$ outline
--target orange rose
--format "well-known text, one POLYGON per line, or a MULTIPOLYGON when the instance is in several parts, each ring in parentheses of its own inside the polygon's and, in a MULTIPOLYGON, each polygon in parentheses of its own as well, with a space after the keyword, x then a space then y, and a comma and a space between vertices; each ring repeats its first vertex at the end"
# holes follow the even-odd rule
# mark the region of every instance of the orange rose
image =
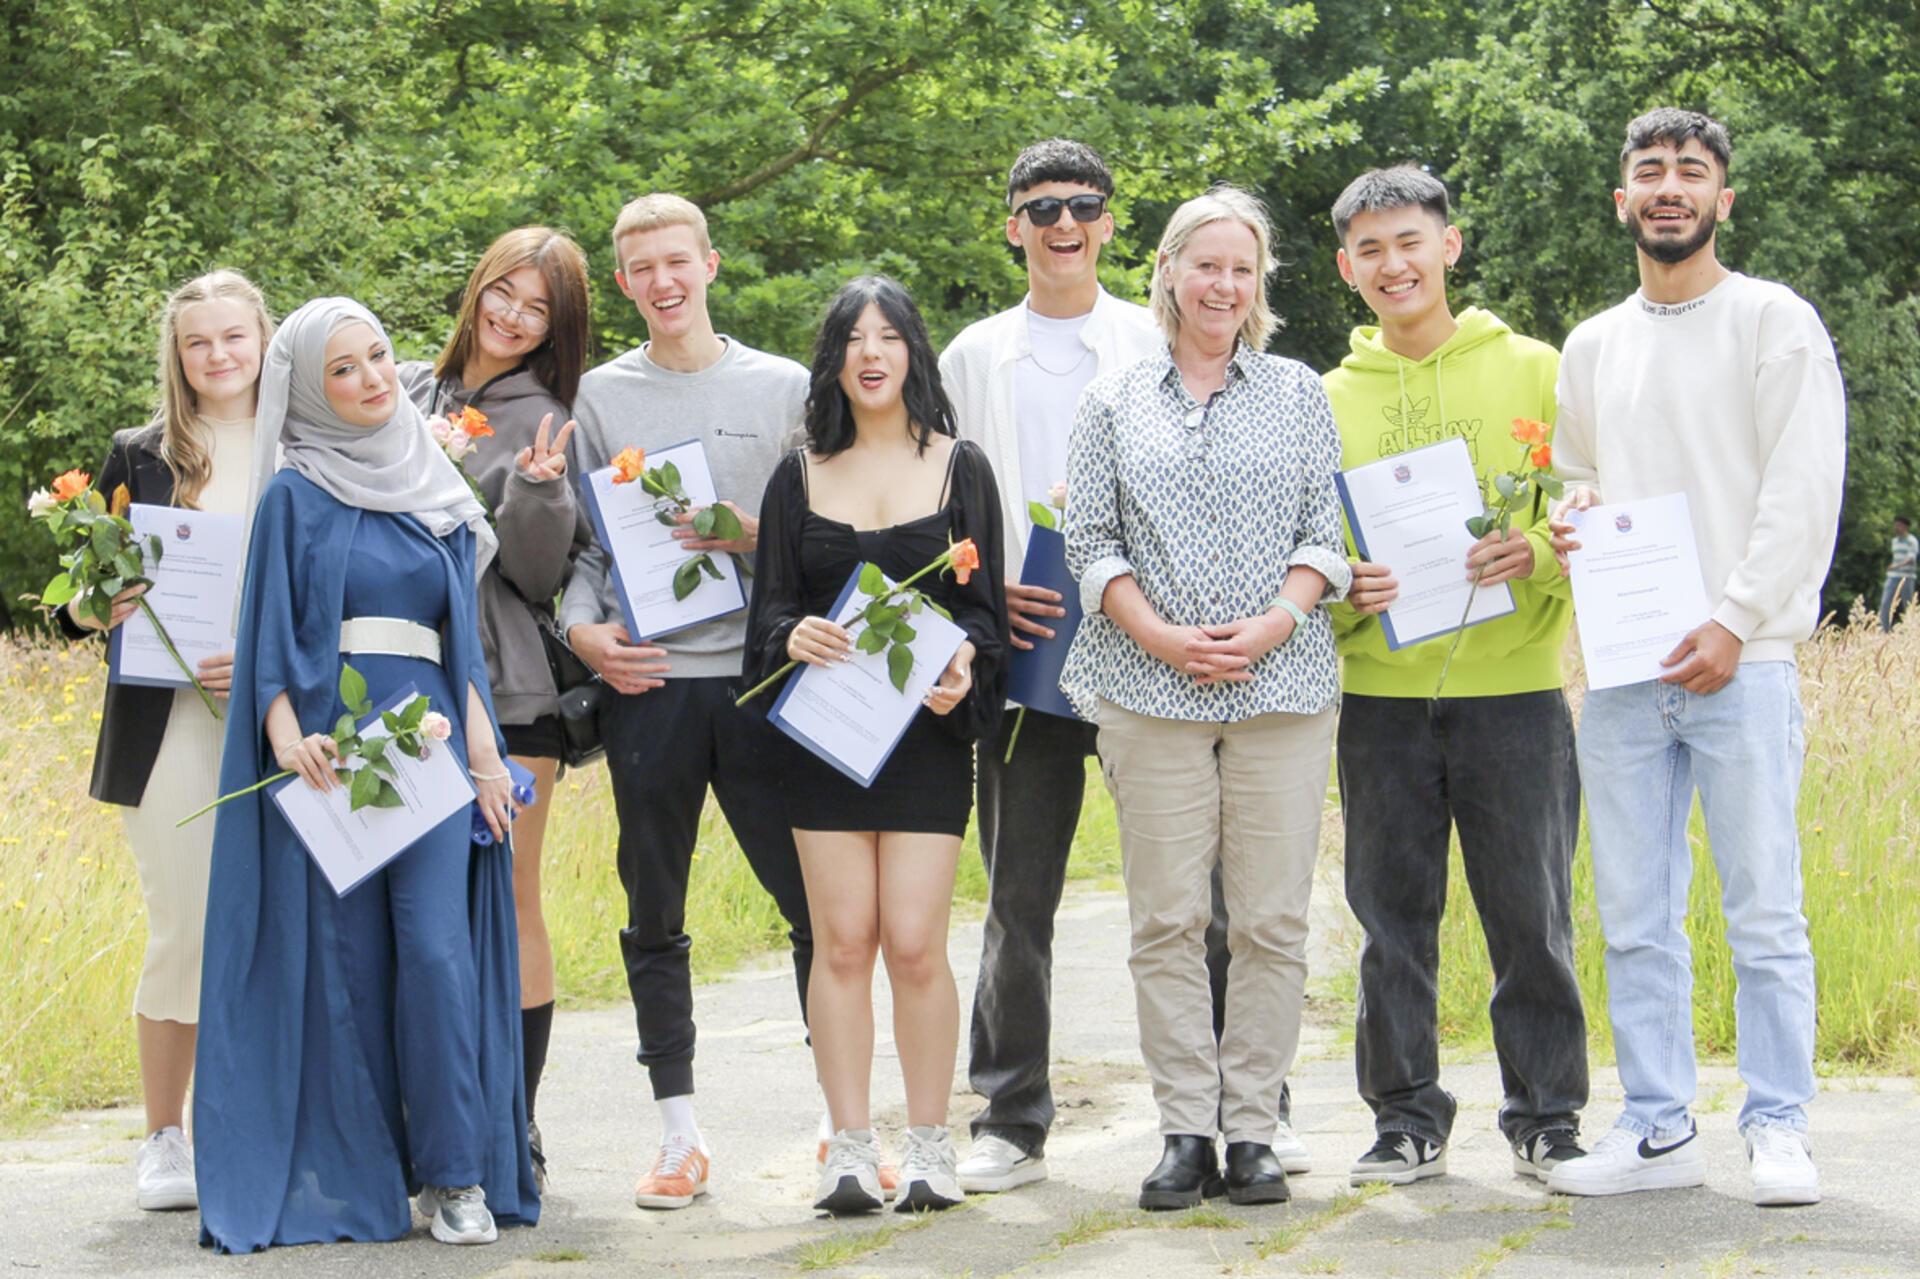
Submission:
POLYGON ((1547 424, 1539 420, 1516 418, 1513 422, 1512 437, 1517 441, 1531 445, 1540 445, 1546 443, 1551 430, 1547 424))
POLYGON ((1537 470, 1550 470, 1552 465, 1552 449, 1550 444, 1543 443, 1533 448, 1530 455, 1532 464, 1537 470))
POLYGON ((645 471, 645 453, 641 449, 629 447, 618 453, 612 460, 612 465, 615 471, 613 482, 617 484, 631 483, 640 479, 645 471))
POLYGON ((55 499, 63 502, 78 497, 90 487, 91 477, 89 473, 74 469, 60 475, 53 483, 52 492, 55 499))
POLYGON ((976 547, 972 539, 968 538, 951 547, 949 553, 949 562, 955 573, 956 581, 961 585, 965 585, 969 582, 972 572, 980 568, 980 558, 976 547))
POLYGON ((470 439, 476 440, 492 436, 494 432, 488 423, 486 415, 472 406, 464 406, 458 415, 450 419, 449 425, 452 429, 464 432, 470 439))

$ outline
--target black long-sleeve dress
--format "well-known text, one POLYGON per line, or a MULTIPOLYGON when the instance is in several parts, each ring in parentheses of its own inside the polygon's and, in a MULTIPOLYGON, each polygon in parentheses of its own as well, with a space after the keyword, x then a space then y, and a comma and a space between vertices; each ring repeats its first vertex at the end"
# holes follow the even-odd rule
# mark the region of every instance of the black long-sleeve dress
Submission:
POLYGON ((777 465, 762 502, 744 673, 749 684, 759 682, 788 661, 787 637, 803 616, 826 616, 859 564, 872 561, 893 581, 903 580, 939 556, 951 541, 972 538, 981 564, 964 587, 946 573, 921 578, 915 585, 948 610, 974 643, 973 686, 967 698, 944 717, 922 708, 871 786, 865 789, 784 735, 780 784, 792 826, 805 830, 871 830, 964 834, 973 799, 972 743, 996 730, 1003 705, 1010 648, 999 497, 984 452, 968 441, 954 444, 939 509, 921 518, 880 530, 859 530, 811 510, 802 451, 792 451, 777 465))

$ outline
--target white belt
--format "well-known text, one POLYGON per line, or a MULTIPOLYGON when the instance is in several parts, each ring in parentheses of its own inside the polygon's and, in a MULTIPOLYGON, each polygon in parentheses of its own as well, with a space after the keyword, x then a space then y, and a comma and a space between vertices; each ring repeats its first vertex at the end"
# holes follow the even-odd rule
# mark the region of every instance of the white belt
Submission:
POLYGON ((437 631, 410 620, 381 617, 359 617, 342 621, 339 645, 339 652, 381 654, 419 658, 438 664, 443 660, 441 640, 437 631))

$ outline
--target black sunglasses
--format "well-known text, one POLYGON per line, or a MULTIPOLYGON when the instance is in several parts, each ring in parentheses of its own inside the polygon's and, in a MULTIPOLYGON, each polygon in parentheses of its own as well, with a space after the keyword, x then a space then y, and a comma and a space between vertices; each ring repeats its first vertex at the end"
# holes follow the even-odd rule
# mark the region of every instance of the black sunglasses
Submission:
POLYGON ((1013 216, 1017 217, 1024 211, 1032 224, 1037 227, 1052 226, 1058 221, 1063 208, 1069 211, 1076 222, 1089 223, 1098 219, 1105 211, 1107 197, 1099 194, 1081 194, 1064 199, 1053 197, 1036 197, 1025 202, 1013 209, 1013 216))

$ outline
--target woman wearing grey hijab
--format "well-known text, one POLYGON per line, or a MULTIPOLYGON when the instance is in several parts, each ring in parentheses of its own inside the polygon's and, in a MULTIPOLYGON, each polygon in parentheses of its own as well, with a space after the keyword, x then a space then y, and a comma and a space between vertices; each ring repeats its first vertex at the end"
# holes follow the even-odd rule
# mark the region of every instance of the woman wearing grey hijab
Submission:
POLYGON ((275 1244, 400 1238, 412 1228, 411 1194, 441 1242, 491 1243, 498 1223, 532 1224, 540 1208, 526 1142, 511 866, 509 789, 476 622, 475 580, 494 546, 484 513, 399 386, 385 333, 367 309, 346 299, 319 299, 288 316, 269 349, 259 397, 255 484, 259 499, 248 552, 220 791, 236 792, 283 768, 299 774, 285 785, 337 786, 329 728, 346 710, 338 691, 343 664, 352 663, 378 709, 415 690, 455 724, 448 743, 472 776, 490 844, 475 844, 473 815, 459 812, 343 895, 336 894, 263 791, 217 809, 206 943, 195 1112, 204 1241, 224 1251, 252 1251, 275 1244))

